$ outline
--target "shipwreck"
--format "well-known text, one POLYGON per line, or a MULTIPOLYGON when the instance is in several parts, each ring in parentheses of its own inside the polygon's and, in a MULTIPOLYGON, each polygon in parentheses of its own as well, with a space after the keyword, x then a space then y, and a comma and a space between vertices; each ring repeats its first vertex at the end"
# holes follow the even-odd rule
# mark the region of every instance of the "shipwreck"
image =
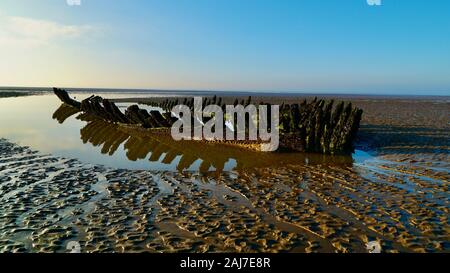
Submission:
MULTIPOLYGON (((335 104, 333 100, 328 101, 317 99, 309 101, 305 100, 294 104, 281 104, 280 109, 280 125, 278 129, 280 136, 280 143, 278 151, 288 151, 316 153, 335 155, 350 155, 354 150, 354 144, 361 122, 363 111, 350 103, 340 102, 335 104)), ((180 98, 145 100, 149 106, 158 107, 159 110, 148 111, 136 105, 131 105, 123 113, 115 103, 108 99, 97 96, 92 96, 80 102, 72 99, 65 90, 54 88, 54 93, 69 109, 71 114, 81 112, 93 118, 125 127, 129 130, 144 130, 149 133, 164 134, 170 134, 170 128, 178 119, 172 115, 171 110, 178 104, 186 105, 193 110, 194 106, 194 98, 180 98)), ((221 143, 234 145, 254 149, 258 146, 258 141, 245 140, 243 141, 220 141, 221 143)), ((225 110, 224 98, 215 96, 203 99, 203 106, 216 105, 225 110)), ((235 100, 234 106, 239 105, 248 106, 253 102, 250 96, 247 100, 235 100)), ((205 118, 204 122, 208 122, 210 118, 205 118)), ((271 115, 270 111, 266 114, 271 115)))

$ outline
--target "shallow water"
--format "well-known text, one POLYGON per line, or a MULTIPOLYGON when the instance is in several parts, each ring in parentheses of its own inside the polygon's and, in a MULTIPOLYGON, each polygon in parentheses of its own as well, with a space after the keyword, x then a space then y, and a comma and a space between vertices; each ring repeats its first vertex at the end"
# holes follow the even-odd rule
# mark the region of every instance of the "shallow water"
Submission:
MULTIPOLYGON (((72 113, 70 108, 66 110, 54 94, 32 96, 16 98, 5 98, 0 100, 0 136, 20 145, 29 147, 35 150, 61 157, 77 159, 84 163, 103 165, 109 167, 138 170, 179 171, 226 171, 256 167, 269 167, 284 166, 288 164, 338 164, 351 165, 353 161, 352 157, 334 156, 336 157, 310 154, 293 153, 283 154, 261 154, 229 146, 225 148, 220 145, 204 145, 200 143, 178 143, 166 137, 144 135, 97 120, 83 121, 78 117, 80 113, 72 113)), ((144 94, 131 94, 109 93, 100 95, 109 98, 139 97, 144 94)), ((353 158, 358 162, 365 159, 368 155, 358 151, 353 158)), ((90 95, 85 93, 70 94, 80 101, 90 95)), ((126 103, 118 103, 121 109, 130 105, 126 103)))

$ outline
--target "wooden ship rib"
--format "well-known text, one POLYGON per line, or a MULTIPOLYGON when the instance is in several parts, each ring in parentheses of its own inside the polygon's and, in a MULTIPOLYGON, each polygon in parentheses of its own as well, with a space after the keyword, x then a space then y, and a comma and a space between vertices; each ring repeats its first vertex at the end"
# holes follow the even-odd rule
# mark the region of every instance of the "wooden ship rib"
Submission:
MULTIPOLYGON (((339 155, 350 155, 354 150, 353 145, 358 132, 363 111, 349 103, 341 102, 334 106, 334 101, 328 101, 315 99, 309 102, 305 100, 298 104, 282 105, 280 109, 280 146, 279 151, 290 151, 339 155)), ((137 105, 130 106, 123 112, 110 100, 96 96, 92 96, 80 102, 73 100, 65 90, 54 88, 54 94, 66 105, 61 114, 56 115, 59 122, 63 122, 68 117, 77 112, 82 112, 97 119, 124 127, 128 130, 144 130, 154 134, 170 134, 170 128, 177 119, 171 116, 171 109, 180 103, 189 106, 193 111, 194 103, 193 98, 177 98, 153 101, 148 104, 163 110, 161 111, 149 111, 142 109, 137 105)), ((224 98, 214 97, 204 99, 203 105, 217 105, 225 109, 224 98)), ((243 147, 253 147, 250 141, 239 141, 229 143, 243 147)), ((247 100, 243 100, 240 104, 244 106, 250 105, 252 100, 250 96, 247 100)), ((237 99, 234 103, 235 107, 238 103, 237 99)))
POLYGON ((237 171, 263 167, 283 167, 289 165, 303 164, 307 162, 312 165, 321 164, 328 164, 350 166, 353 162, 351 157, 345 156, 330 156, 314 153, 262 153, 251 150, 245 150, 229 145, 225 148, 222 144, 212 144, 195 141, 174 141, 170 135, 142 128, 134 128, 105 121, 89 114, 83 113, 64 103, 54 113, 53 118, 62 124, 69 118, 76 115, 75 118, 87 124, 80 130, 81 141, 86 144, 90 144, 95 147, 99 147, 100 153, 112 156, 124 147, 126 157, 131 161, 147 160, 149 162, 156 162, 166 165, 171 165, 180 172, 193 169, 203 173, 220 172, 233 169, 237 171))

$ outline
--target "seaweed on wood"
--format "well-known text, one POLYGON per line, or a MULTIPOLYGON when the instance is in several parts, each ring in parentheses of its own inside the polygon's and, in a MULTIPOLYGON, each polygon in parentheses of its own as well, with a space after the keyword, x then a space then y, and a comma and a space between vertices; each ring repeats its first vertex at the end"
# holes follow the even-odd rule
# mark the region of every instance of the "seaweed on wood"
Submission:
MULTIPOLYGON (((320 100, 316 98, 312 102, 305 101, 295 104, 283 104, 280 108, 280 150, 285 150, 305 152, 312 152, 326 154, 351 154, 353 150, 353 145, 359 129, 363 111, 349 103, 341 102, 335 105, 334 101, 320 100)), ((148 105, 161 108, 163 112, 155 111, 149 112, 134 105, 127 108, 123 114, 113 102, 97 96, 93 96, 80 102, 73 100, 65 90, 54 88, 54 92, 62 102, 81 111, 106 121, 114 123, 140 126, 147 129, 164 128, 170 128, 176 120, 170 113, 173 107, 181 102, 194 110, 194 98, 177 98, 151 101, 148 105)), ((224 98, 215 96, 213 98, 204 98, 203 105, 215 104, 225 109, 224 98)), ((248 107, 252 102, 252 97, 240 102, 236 98, 233 105, 241 104, 248 107)), ((269 110, 268 116, 272 115, 269 110)), ((270 105, 266 103, 261 104, 270 105)))

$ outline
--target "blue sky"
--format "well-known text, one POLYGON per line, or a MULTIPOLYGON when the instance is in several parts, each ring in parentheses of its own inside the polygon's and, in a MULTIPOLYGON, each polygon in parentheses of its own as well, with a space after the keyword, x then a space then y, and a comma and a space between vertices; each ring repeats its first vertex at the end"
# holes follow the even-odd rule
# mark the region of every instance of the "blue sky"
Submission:
POLYGON ((1 0, 0 5, 0 60, 0 86, 49 86, 127 88, 272 91, 334 93, 376 93, 449 95, 450 88, 450 0, 382 0, 382 6, 369 6, 365 0, 153 0, 81 0, 81 6, 68 6, 65 0, 1 0))

